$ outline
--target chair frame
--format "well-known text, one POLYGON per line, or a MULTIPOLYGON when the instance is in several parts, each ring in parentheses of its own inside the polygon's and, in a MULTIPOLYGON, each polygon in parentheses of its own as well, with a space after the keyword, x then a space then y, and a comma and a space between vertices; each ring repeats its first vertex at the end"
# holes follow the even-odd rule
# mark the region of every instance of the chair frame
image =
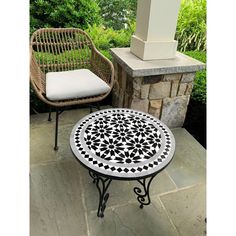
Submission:
MULTIPOLYGON (((112 62, 100 53, 95 46, 88 34, 80 29, 72 28, 43 28, 38 30, 37 30, 32 34, 30 42, 30 82, 38 98, 42 101, 50 106, 56 108, 56 116, 55 139, 54 151, 58 149, 57 141, 58 139, 58 123, 59 115, 66 107, 75 105, 96 103, 104 99, 108 96, 112 89, 114 81, 114 68, 112 62), (81 69, 83 68, 88 68, 109 85, 110 89, 108 92, 97 96, 54 101, 50 100, 46 97, 46 73, 51 71, 55 72, 60 71, 67 71, 77 69, 81 69), (39 58, 40 54, 42 58, 39 58), (45 56, 47 54, 50 56, 45 56)), ((51 121, 51 107, 48 120, 51 121)))

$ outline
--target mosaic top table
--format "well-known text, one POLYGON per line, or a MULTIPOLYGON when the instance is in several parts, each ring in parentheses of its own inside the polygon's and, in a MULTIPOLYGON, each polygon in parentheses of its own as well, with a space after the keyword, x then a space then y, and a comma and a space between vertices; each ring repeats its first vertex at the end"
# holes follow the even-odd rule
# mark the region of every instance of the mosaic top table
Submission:
POLYGON ((134 190, 141 207, 150 204, 149 187, 154 177, 169 164, 173 157, 175 149, 175 140, 173 135, 169 128, 159 120, 152 116, 142 112, 129 109, 107 109, 89 114, 79 121, 74 127, 71 133, 70 140, 70 146, 75 156, 89 171, 89 173, 97 187, 99 192, 99 204, 97 214, 98 217, 103 217, 109 195, 107 191, 110 184, 113 179, 126 180, 136 180, 142 185, 139 187, 135 187, 134 190))

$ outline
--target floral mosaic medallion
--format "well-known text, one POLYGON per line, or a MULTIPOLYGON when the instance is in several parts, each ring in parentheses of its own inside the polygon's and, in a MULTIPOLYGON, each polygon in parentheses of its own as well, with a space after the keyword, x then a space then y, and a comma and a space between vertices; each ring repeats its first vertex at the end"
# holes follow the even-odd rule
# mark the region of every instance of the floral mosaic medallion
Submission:
POLYGON ((170 130, 159 120, 145 113, 128 109, 108 109, 93 113, 85 117, 76 124, 71 134, 71 147, 76 157, 89 168, 102 173, 110 175, 128 177, 143 175, 148 175, 162 168, 164 164, 167 165, 173 155, 175 144, 174 138, 170 130))

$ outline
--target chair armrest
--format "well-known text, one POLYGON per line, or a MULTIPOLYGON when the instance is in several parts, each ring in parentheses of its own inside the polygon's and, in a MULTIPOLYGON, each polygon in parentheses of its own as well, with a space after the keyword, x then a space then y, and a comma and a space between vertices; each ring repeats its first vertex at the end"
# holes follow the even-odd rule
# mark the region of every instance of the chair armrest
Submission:
POLYGON ((114 79, 114 68, 112 62, 103 55, 95 48, 92 49, 92 54, 91 63, 93 72, 107 83, 111 88, 113 87, 114 79))
POLYGON ((52 103, 45 98, 46 90, 46 77, 45 75, 40 68, 38 64, 33 51, 31 47, 30 50, 30 81, 33 88, 35 92, 39 99, 48 104, 50 104, 52 103))
POLYGON ((41 70, 38 64, 34 54, 31 48, 30 49, 30 81, 35 90, 39 91, 37 92, 45 93, 46 87, 46 80, 45 75, 41 70))

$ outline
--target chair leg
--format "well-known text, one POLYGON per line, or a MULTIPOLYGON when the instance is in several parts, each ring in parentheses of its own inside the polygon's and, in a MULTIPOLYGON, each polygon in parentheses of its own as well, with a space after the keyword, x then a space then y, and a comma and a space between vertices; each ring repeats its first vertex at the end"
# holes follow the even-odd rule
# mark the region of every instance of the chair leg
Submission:
POLYGON ((51 105, 49 108, 49 112, 48 121, 49 121, 53 120, 51 118, 51 105))
POLYGON ((56 112, 56 119, 55 134, 55 144, 54 149, 55 151, 58 150, 58 144, 57 146, 58 138, 58 125, 59 115, 59 111, 57 107, 56 112))
POLYGON ((100 104, 98 101, 96 105, 91 105, 93 104, 89 105, 90 109, 90 113, 94 112, 93 111, 92 108, 97 108, 95 109, 100 110, 100 104))
POLYGON ((100 110, 100 104, 101 103, 97 102, 97 109, 100 110))
POLYGON ((90 107, 90 113, 92 113, 93 112, 92 107, 92 105, 88 106, 90 107))

